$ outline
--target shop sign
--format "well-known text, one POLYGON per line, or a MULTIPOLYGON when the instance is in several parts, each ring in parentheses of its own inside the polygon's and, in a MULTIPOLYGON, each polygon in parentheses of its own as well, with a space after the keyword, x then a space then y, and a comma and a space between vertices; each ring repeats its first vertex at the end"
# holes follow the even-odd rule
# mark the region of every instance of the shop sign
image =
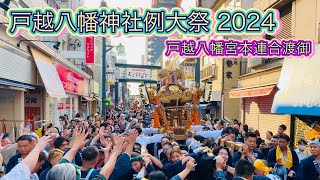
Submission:
POLYGON ((116 80, 115 77, 115 72, 113 71, 108 71, 106 72, 107 74, 107 83, 110 84, 114 84, 116 80))
POLYGON ((262 87, 263 88, 248 89, 233 91, 229 92, 229 98, 238 98, 249 97, 253 97, 266 96, 270 94, 274 91, 275 87, 273 84, 272 86, 262 87))
POLYGON ((36 95, 37 96, 33 95, 26 95, 25 98, 25 107, 40 107, 41 105, 41 101, 40 97, 36 95))
POLYGON ((29 91, 25 93, 25 107, 41 107, 41 99, 40 90, 41 89, 37 88, 34 90, 27 90, 29 91))
POLYGON ((204 102, 210 102, 211 101, 212 87, 212 82, 207 82, 205 88, 204 102))
POLYGON ((88 64, 94 64, 95 62, 94 53, 95 55, 94 45, 95 47, 94 41, 94 37, 86 37, 85 39, 86 43, 85 50, 86 57, 85 58, 85 63, 88 64))
POLYGON ((136 68, 126 68, 126 78, 129 79, 151 79, 151 71, 150 69, 136 68))
POLYGON ((84 95, 84 78, 80 76, 74 72, 70 70, 59 64, 57 64, 56 68, 62 84, 65 91, 68 92, 77 94, 82 95, 84 95))

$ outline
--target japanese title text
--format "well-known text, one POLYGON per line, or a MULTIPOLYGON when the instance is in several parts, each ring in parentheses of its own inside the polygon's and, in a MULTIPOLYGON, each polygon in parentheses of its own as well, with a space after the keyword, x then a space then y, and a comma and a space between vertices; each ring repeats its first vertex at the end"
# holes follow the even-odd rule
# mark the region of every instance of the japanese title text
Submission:
POLYGON ((279 16, 279 12, 274 9, 270 9, 264 12, 258 9, 240 10, 233 10, 223 9, 216 12, 210 9, 194 8, 187 12, 177 8, 173 8, 169 10, 165 8, 148 9, 130 8, 121 9, 113 8, 103 8, 89 9, 79 8, 75 11, 68 9, 63 9, 55 10, 49 7, 43 9, 37 8, 33 9, 25 8, 13 8, 8 11, 9 23, 7 34, 13 37, 19 36, 22 30, 26 30, 30 34, 34 36, 56 36, 61 35, 67 31, 72 35, 83 36, 112 36, 117 37, 121 35, 134 36, 172 36, 178 33, 184 35, 201 36, 219 34, 250 34, 255 35, 266 34, 273 35, 278 33, 282 25, 279 16))
POLYGON ((199 57, 203 55, 209 56, 222 57, 240 57, 238 56, 247 57, 307 57, 311 57, 314 52, 314 46, 313 41, 303 40, 284 40, 280 41, 276 40, 251 40, 253 41, 245 40, 212 40, 208 41, 182 40, 170 40, 165 40, 166 47, 165 56, 171 57, 174 53, 178 53, 182 57, 199 57))

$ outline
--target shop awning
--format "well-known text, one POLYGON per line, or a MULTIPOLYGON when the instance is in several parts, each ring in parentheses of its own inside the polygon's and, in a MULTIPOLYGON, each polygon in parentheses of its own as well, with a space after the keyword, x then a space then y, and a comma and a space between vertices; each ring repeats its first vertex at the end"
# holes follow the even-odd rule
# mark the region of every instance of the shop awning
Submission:
POLYGON ((0 79, 0 84, 6 85, 7 86, 11 86, 20 88, 29 89, 35 89, 35 87, 33 86, 21 83, 8 80, 2 79, 0 79))
POLYGON ((267 86, 261 87, 250 88, 242 89, 244 88, 235 89, 229 92, 229 98, 237 98, 254 97, 265 96, 269 95, 276 89, 276 85, 271 85, 267 86))
POLYGON ((85 100, 89 101, 93 101, 93 99, 87 96, 82 96, 85 100))
POLYGON ((35 61, 37 68, 44 83, 47 93, 52 97, 63 98, 67 98, 67 96, 65 92, 62 84, 55 67, 54 66, 51 58, 38 50, 34 48, 30 47, 31 53, 35 61))
POLYGON ((291 58, 285 59, 282 68, 280 76, 278 85, 278 89, 279 89, 275 95, 271 112, 278 114, 307 115, 312 116, 320 116, 320 78, 319 74, 320 62, 320 51, 311 58, 291 58))

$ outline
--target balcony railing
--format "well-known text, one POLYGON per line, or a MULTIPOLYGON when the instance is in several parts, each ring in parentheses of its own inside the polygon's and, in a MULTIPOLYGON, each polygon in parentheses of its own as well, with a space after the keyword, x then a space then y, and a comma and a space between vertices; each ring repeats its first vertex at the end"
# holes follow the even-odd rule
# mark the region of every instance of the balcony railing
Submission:
POLYGON ((215 71, 216 67, 215 65, 211 65, 201 70, 200 75, 201 82, 202 81, 210 78, 214 78, 215 76, 215 71))

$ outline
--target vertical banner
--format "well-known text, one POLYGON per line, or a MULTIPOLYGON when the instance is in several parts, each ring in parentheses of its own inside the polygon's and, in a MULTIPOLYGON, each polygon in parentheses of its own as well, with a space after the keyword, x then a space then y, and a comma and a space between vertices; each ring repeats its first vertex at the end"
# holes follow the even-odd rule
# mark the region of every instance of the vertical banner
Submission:
POLYGON ((205 88, 204 102, 210 102, 211 101, 212 87, 212 82, 207 82, 205 88))
POLYGON ((94 37, 86 37, 85 40, 86 43, 84 44, 86 44, 85 49, 85 55, 86 53, 85 62, 87 64, 94 64, 95 62, 94 53, 95 55, 94 46, 94 37))
POLYGON ((149 98, 147 93, 146 86, 144 85, 139 85, 140 98, 142 98, 143 104, 146 105, 150 104, 149 98))

